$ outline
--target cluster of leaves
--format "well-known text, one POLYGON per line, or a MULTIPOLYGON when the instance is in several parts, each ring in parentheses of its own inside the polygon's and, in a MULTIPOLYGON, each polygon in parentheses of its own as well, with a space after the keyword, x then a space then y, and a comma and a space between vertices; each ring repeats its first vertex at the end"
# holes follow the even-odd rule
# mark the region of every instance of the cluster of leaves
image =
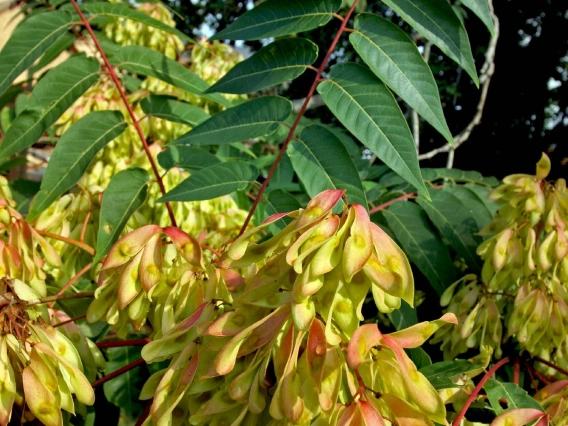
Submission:
MULTIPOLYGON (((9 337, 0 342, 2 425, 15 417, 56 425, 68 422, 60 409, 93 418, 81 403, 92 404, 92 388, 104 383, 106 396, 132 421, 143 409, 136 399, 151 400, 140 421, 149 424, 354 424, 432 424, 454 419, 458 424, 472 401, 465 402, 474 377, 488 365, 490 357, 434 363, 420 346, 443 325, 457 323, 451 312, 432 322, 418 323, 411 262, 430 285, 418 289, 441 296, 462 270, 479 273, 482 263, 475 254, 484 228, 497 208, 487 195, 499 182, 475 172, 420 168, 412 134, 397 102, 404 102, 452 144, 433 74, 410 36, 383 16, 361 13, 353 17, 358 1, 324 0, 265 0, 205 43, 197 43, 175 28, 166 8, 157 2, 135 8, 126 3, 96 1, 80 3, 53 0, 27 14, 0 54, 0 93, 3 104, 0 161, 6 171, 22 162, 18 155, 48 134, 57 141, 37 195, 16 207, 7 182, 2 182, 0 265, 6 280, 2 308, 3 330, 9 337), (290 100, 266 94, 268 89, 313 71, 317 74, 300 113, 293 114, 290 100), (338 17, 342 23, 319 68, 315 68, 320 46, 293 34, 310 32, 338 17), (88 54, 76 54, 25 85, 12 85, 21 72, 41 69, 76 42, 76 34, 86 41, 88 54), (307 120, 302 115, 316 90, 344 129, 307 120), (338 64, 322 75, 341 35, 346 32, 361 61, 338 64), (218 40, 271 40, 245 61, 218 40), (96 348, 107 348, 107 375, 95 381, 105 361, 96 348), (394 332, 382 334, 377 325, 387 314, 394 332), (64 325, 74 349, 54 330, 64 325), (144 364, 147 381, 128 370, 144 364), (57 302, 39 315, 31 305, 57 302), (130 345, 144 345, 139 359, 130 345), (90 305, 74 298, 95 296, 90 305), (86 316, 88 324, 73 325, 86 316)), ((464 25, 446 0, 418 3, 405 0, 389 0, 384 2, 466 71, 477 85, 477 74, 464 25)), ((495 425, 547 420, 542 407, 515 384, 489 381, 485 386, 495 425), (502 410, 502 398, 513 408, 530 411, 502 410)), ((561 419, 564 385, 540 395, 550 415, 561 419)), ((493 30, 487 1, 463 1, 493 30)))

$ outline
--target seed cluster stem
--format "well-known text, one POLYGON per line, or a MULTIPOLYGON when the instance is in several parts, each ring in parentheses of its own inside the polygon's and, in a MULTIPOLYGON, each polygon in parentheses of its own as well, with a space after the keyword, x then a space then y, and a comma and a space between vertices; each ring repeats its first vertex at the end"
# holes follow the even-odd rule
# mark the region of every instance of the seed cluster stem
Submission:
POLYGON ((483 377, 476 386, 469 396, 466 402, 462 408, 460 412, 452 424, 452 426, 459 426, 466 413, 470 406, 478 395, 484 385, 493 375, 500 367, 510 362, 510 358, 506 357, 495 364, 483 377))
POLYGON ((294 122, 281 148, 277 157, 269 171, 267 176, 260 188, 246 219, 239 233, 239 236, 243 234, 247 227, 261 199, 263 194, 278 166, 286 150, 288 145, 292 139, 295 131, 306 110, 309 103, 321 79, 321 76, 341 36, 344 32, 349 19, 353 12, 359 0, 354 0, 352 5, 342 21, 341 25, 322 62, 317 71, 314 81, 294 122))
MULTIPOLYGON (((77 0, 71 0, 71 2, 92 39, 107 69, 109 74, 121 96, 123 102, 133 123, 141 141, 162 194, 165 195, 166 191, 162 178, 159 173, 158 169, 150 151, 148 143, 141 128, 139 121, 136 117, 132 108, 126 96, 126 94, 116 74, 96 36, 88 21, 80 9, 76 1, 77 0)), ((168 211, 172 225, 172 226, 177 227, 177 226, 173 210, 169 202, 166 202, 166 207, 168 211)))

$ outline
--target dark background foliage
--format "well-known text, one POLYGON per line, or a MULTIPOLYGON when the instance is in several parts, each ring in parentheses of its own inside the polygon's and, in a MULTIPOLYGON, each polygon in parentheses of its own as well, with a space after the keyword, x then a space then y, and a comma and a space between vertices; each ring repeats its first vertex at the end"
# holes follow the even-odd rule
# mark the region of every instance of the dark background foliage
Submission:
MULTIPOLYGON (((486 175, 493 175, 500 178, 512 173, 531 172, 542 151, 547 152, 553 161, 553 178, 568 176, 568 40, 565 34, 568 17, 565 0, 496 0, 494 4, 496 13, 500 20, 501 33, 497 46, 495 62, 496 70, 492 80, 481 124, 475 129, 467 142, 456 151, 454 167, 467 170, 477 170, 486 175), (555 79, 557 87, 550 90, 549 82, 555 79)), ((441 91, 442 102, 450 129, 455 135, 465 128, 475 113, 480 93, 468 76, 457 68, 434 47, 429 61, 441 91)), ((236 0, 212 0, 188 1, 170 0, 170 5, 177 13, 178 27, 191 35, 203 35, 224 27, 247 10, 247 2, 236 0)), ((489 33, 480 21, 472 14, 463 13, 478 69, 483 64, 489 33)), ((333 24, 309 33, 308 38, 320 46, 320 61, 339 24, 333 24)), ((304 97, 313 80, 313 73, 308 71, 285 90, 285 95, 295 99, 304 97)), ((443 144, 442 137, 427 125, 423 125, 421 135, 421 154, 443 144)), ((366 6, 367 11, 384 14, 403 26, 403 22, 379 1, 369 0, 366 6)), ((350 60, 354 54, 345 36, 340 55, 330 62, 350 60)), ((447 154, 440 154, 431 160, 421 162, 421 167, 445 167, 447 154)), ((334 120, 325 107, 308 112, 308 116, 318 117, 327 122, 334 120)), ((254 50, 262 46, 258 41, 246 44, 254 50)))

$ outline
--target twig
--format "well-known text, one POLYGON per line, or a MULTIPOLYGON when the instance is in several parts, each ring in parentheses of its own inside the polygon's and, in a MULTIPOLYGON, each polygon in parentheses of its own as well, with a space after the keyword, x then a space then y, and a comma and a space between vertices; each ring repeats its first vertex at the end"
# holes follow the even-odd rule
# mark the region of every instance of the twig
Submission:
POLYGON ((352 5, 343 20, 340 27, 317 72, 313 83, 303 104, 290 130, 286 139, 283 144, 275 161, 269 171, 267 176, 259 190, 255 200, 239 233, 239 236, 243 234, 247 227, 261 199, 263 194, 286 150, 301 119, 304 114, 320 80, 322 74, 338 42, 346 27, 347 23, 359 0, 354 0, 352 5))
POLYGON ((532 368, 525 359, 523 362, 525 366, 531 380, 531 383, 536 393, 537 391, 538 393, 539 389, 538 386, 532 372, 532 368))
POLYGON ((568 371, 553 363, 542 358, 538 356, 534 356, 533 359, 552 368, 565 375, 568 376, 568 371))
POLYGON ((202 244, 201 246, 202 248, 210 251, 215 254, 218 258, 220 258, 222 257, 222 253, 218 250, 217 250, 210 246, 202 244))
POLYGON ((499 368, 509 362, 511 358, 507 357, 498 362, 487 372, 476 386, 472 392, 469 396, 465 404, 462 408, 460 412, 452 424, 454 426, 459 426, 467 411, 472 403, 480 392, 484 385, 499 368))
POLYGON ((388 207, 394 203, 398 201, 400 201, 415 197, 417 196, 417 192, 411 192, 413 193, 408 193, 391 200, 373 208, 369 211, 370 216, 371 215, 388 207))
POLYGON ((62 300, 76 299, 83 298, 90 298, 94 297, 94 292, 80 292, 78 293, 64 294, 45 297, 31 300, 23 303, 30 305, 46 303, 54 302, 62 300))
MULTIPOLYGON (((73 6, 80 17, 83 24, 89 33, 107 69, 110 76, 119 92, 124 104, 140 138, 158 184, 163 195, 166 195, 166 189, 155 162, 151 154, 148 143, 141 128, 140 124, 134 113, 133 109, 128 100, 125 92, 115 72, 91 27, 88 21, 83 14, 76 1, 77 0, 70 0, 73 6)), ((175 217, 171 206, 169 202, 166 202, 166 207, 168 211, 172 225, 172 226, 177 227, 175 217)))
POLYGON ((86 230, 90 219, 91 213, 91 211, 89 210, 86 215, 86 216, 82 225, 80 236, 80 242, 84 242, 85 238, 86 230))
MULTIPOLYGON (((369 213, 370 215, 379 211, 383 210, 388 207, 394 203, 398 201, 401 201, 418 196, 418 192, 413 192, 411 193, 404 194, 380 205, 372 208, 369 213)), ((444 184, 442 184, 438 185, 432 186, 433 189, 438 189, 443 188, 444 184)))
POLYGON ((79 316, 75 317, 69 319, 56 324, 52 325, 53 328, 56 328, 81 319, 86 318, 87 313, 86 315, 86 313, 79 316))
POLYGON ((517 385, 517 387, 520 383, 520 360, 519 356, 516 356, 514 361, 513 370, 513 383, 517 385))
POLYGON ((94 388, 103 384, 133 369, 145 363, 145 359, 141 358, 111 373, 97 380, 90 385, 94 388))
POLYGON ((495 64, 494 62, 497 42, 499 37, 499 21, 494 12, 492 1, 489 1, 489 4, 495 28, 495 34, 491 39, 485 55, 485 61, 480 72, 481 95, 477 107, 476 113, 471 121, 463 131, 454 137, 455 147, 448 143, 429 152, 419 155, 419 160, 423 160, 430 159, 439 154, 445 152, 449 152, 456 149, 461 145, 468 140, 474 128, 481 122, 489 88, 490 82, 495 70, 495 64))
MULTIPOLYGON (((92 262, 91 262, 84 267, 63 286, 56 294, 56 296, 58 296, 62 294, 70 287, 83 275, 87 272, 89 271, 92 266, 92 262)), ((50 306, 51 309, 55 303, 56 302, 52 302, 50 306)))
POLYGON ((75 246, 81 249, 94 257, 95 249, 83 242, 78 241, 65 237, 45 231, 40 230, 36 230, 40 235, 67 243, 75 246))
POLYGON ((152 340, 148 338, 142 338, 140 339, 125 340, 115 341, 108 341, 100 342, 96 343, 97 348, 101 349, 106 348, 122 347, 139 346, 143 346, 151 342, 152 340))

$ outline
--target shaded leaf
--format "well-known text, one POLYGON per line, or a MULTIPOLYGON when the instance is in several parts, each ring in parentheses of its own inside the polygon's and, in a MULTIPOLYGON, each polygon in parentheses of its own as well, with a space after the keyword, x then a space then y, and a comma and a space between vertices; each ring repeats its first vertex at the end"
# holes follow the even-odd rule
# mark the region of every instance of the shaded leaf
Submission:
MULTIPOLYGON (((301 206, 297 199, 291 194, 279 189, 270 192, 265 203, 265 212, 267 217, 279 213, 285 213, 300 209, 301 206)), ((269 227, 270 231, 274 234, 285 228, 283 227, 290 223, 292 219, 285 217, 272 223, 269 227)))
POLYGON ((405 349, 405 350, 410 358, 414 363, 418 369, 428 366, 432 365, 432 361, 430 357, 425 350, 420 347, 415 348, 409 348, 405 349))
POLYGON ((41 189, 34 200, 27 220, 32 220, 53 203, 57 198, 76 184, 80 179, 86 170, 94 156, 108 143, 118 136, 126 129, 127 125, 121 112, 115 111, 95 111, 81 118, 66 131, 58 142, 52 154, 41 183, 41 189))
POLYGON ((314 63, 318 56, 318 46, 309 40, 301 38, 288 38, 277 40, 262 48, 249 58, 237 64, 224 76, 205 92, 210 93, 219 92, 237 94, 244 94, 254 92, 292 80, 302 74, 308 66, 314 63))
POLYGON ((430 219, 442 235, 456 251, 459 256, 463 257, 469 267, 480 267, 480 261, 476 253, 476 249, 481 239, 473 235, 475 231, 476 225, 474 220, 468 213, 468 209, 462 204, 460 200, 448 192, 441 190, 431 190, 432 201, 428 201, 421 197, 417 199, 418 204, 423 208, 430 219))
POLYGON ((202 109, 191 104, 180 101, 168 96, 151 94, 143 99, 140 104, 145 114, 149 115, 169 121, 179 123, 195 126, 211 117, 202 109))
POLYGON ((466 360, 457 359, 453 361, 448 361, 438 362, 420 369, 420 371, 434 387, 437 390, 458 387, 454 383, 452 379, 457 377, 465 373, 483 368, 482 366, 474 364, 466 360))
POLYGON ((93 263, 95 264, 105 256, 110 248, 118 239, 127 222, 135 211, 142 205, 146 198, 148 190, 148 182, 149 178, 148 174, 144 169, 138 168, 129 168, 118 173, 112 178, 107 188, 104 192, 102 201, 97 240, 96 253, 93 263))
POLYGON ((73 57, 52 69, 35 86, 23 112, 17 116, 6 133, 4 139, 0 145, 0 161, 32 145, 40 138, 44 131, 52 125, 99 77, 99 64, 95 58, 88 58, 82 55, 73 57))
POLYGON ((231 102, 222 96, 217 94, 212 94, 208 95, 203 93, 209 86, 204 80, 181 64, 152 49, 140 46, 125 46, 116 50, 110 59, 112 64, 122 69, 130 72, 154 77, 158 79, 190 93, 196 94, 227 107, 231 106, 231 102))
POLYGON ((13 198, 16 203, 16 207, 19 212, 23 214, 27 213, 28 208, 32 198, 36 195, 40 188, 40 183, 38 182, 22 179, 16 179, 18 180, 9 181, 9 185, 13 198))
POLYGON ((74 15, 66 11, 54 11, 31 17, 17 27, 6 43, 0 54, 0 94, 3 94, 11 84, 21 73, 32 65, 44 52, 70 29, 74 20, 74 15))
POLYGON ((312 125, 304 128, 298 140, 292 141, 286 150, 295 171, 305 188, 309 196, 313 197, 327 189, 345 189, 350 203, 362 204, 367 209, 367 202, 361 181, 358 172, 342 142, 331 132, 326 128, 320 125, 312 125))
POLYGON ((265 96, 256 98, 219 113, 200 124, 187 133, 171 143, 172 145, 189 144, 200 145, 227 144, 246 140, 269 134, 276 130, 281 122, 285 120, 291 112, 291 102, 282 97, 274 96, 265 96))
POLYGON ((396 330, 401 330, 409 327, 418 323, 418 319, 416 310, 410 306, 407 302, 401 300, 401 307, 388 315, 389 318, 396 330))
POLYGON ((407 123, 394 97, 384 85, 369 69, 361 65, 352 63, 346 63, 333 66, 329 79, 319 84, 318 91, 331 111, 346 127, 354 135, 380 159, 398 174, 415 186, 428 197, 428 192, 422 180, 413 138, 407 123))
POLYGON ((160 166, 166 169, 177 167, 193 172, 221 162, 219 158, 207 151, 198 148, 180 145, 170 145, 162 152, 157 155, 160 166))
POLYGON ((385 0, 384 3, 390 7, 419 32, 439 48, 449 57, 460 65, 471 77, 476 85, 480 86, 467 33, 462 23, 447 0, 385 0))
POLYGON ((502 382, 492 379, 491 379, 483 386, 486 392, 490 403, 496 414, 498 415, 505 411, 498 400, 503 399, 507 402, 506 410, 522 408, 532 408, 544 411, 539 403, 529 396, 527 392, 513 383, 502 382))
MULTIPOLYGON (((125 373, 103 384, 106 399, 113 404, 121 409, 128 416, 131 421, 135 421, 140 415, 144 408, 144 402, 139 400, 139 396, 140 390, 149 376, 145 366, 140 366, 125 373)), ((141 357, 141 348, 135 346, 131 347, 109 348, 106 352, 108 360, 106 364, 105 373, 109 374, 135 361, 141 357)))
POLYGON ((239 161, 223 163, 216 164, 198 171, 182 182, 157 201, 157 202, 180 201, 190 201, 207 200, 219 197, 236 191, 245 189, 248 185, 258 177, 258 172, 257 168, 247 163, 239 161))
POLYGON ((389 227, 409 258, 426 277, 439 295, 452 283, 456 280, 457 272, 448 250, 428 221, 424 212, 418 205, 408 202, 395 202, 387 210, 383 210, 382 213, 389 227))
POLYGON ((362 58, 376 75, 450 142, 453 144, 453 138, 445 119, 437 86, 430 68, 409 36, 400 28, 387 20, 372 14, 365 13, 357 16, 355 20, 355 27, 357 31, 350 34, 350 41, 362 58))
POLYGON ((341 0, 268 0, 259 4, 249 11, 242 15, 232 24, 212 37, 213 40, 255 40, 272 37, 278 37, 307 31, 326 24, 339 9, 341 5, 341 0))
POLYGON ((493 19, 488 0, 461 0, 461 3, 467 7, 477 15, 485 25, 493 36, 495 35, 495 27, 493 19))
POLYGON ((485 227, 492 219, 492 214, 474 191, 464 186, 449 184, 451 185, 445 185, 444 190, 448 191, 462 202, 468 211, 469 216, 473 217, 477 225, 476 228, 476 233, 485 227))
POLYGON ((267 188, 267 192, 278 188, 282 189, 287 186, 291 186, 294 176, 294 170, 288 155, 283 155, 271 179, 267 188))
POLYGON ((493 216, 498 209, 498 204, 494 201, 489 199, 489 195, 491 191, 490 189, 484 186, 477 185, 473 184, 466 184, 465 186, 470 190, 475 193, 478 197, 484 204, 491 214, 493 216))

